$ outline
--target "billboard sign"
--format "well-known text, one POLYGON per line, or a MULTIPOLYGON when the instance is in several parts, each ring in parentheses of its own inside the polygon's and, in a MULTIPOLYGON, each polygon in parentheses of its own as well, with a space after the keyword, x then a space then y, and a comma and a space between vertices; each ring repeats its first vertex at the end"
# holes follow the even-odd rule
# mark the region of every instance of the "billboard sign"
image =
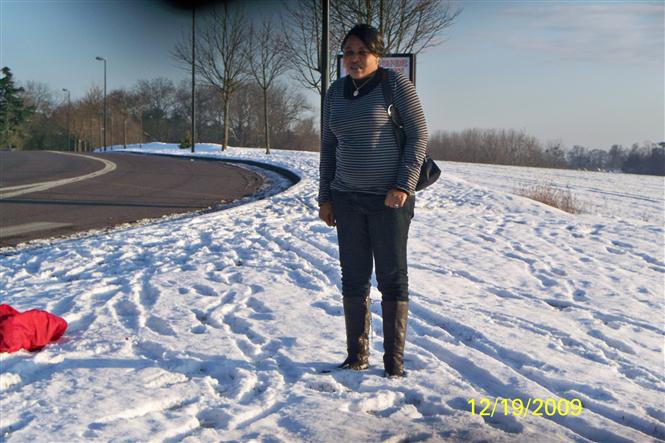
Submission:
MULTIPOLYGON (((411 81, 415 86, 416 72, 416 58, 415 54, 388 54, 380 58, 380 66, 398 71, 411 80, 411 81)), ((347 75, 342 62, 342 54, 337 54, 337 68, 338 78, 341 78, 347 75)))

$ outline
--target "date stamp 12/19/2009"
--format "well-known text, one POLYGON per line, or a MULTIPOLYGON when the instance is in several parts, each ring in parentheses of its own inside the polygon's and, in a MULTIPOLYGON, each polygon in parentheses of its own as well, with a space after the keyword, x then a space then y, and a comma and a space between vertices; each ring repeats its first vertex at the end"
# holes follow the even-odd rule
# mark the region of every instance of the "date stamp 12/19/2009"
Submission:
POLYGON ((576 398, 571 400, 560 398, 562 399, 546 398, 548 399, 536 398, 521 399, 521 398, 510 399, 498 397, 493 401, 489 398, 483 397, 478 400, 470 399, 466 402, 471 405, 471 414, 474 415, 478 414, 482 417, 493 417, 497 414, 525 417, 529 414, 533 416, 546 416, 550 417, 556 415, 563 416, 571 415, 576 417, 582 414, 583 406, 581 400, 576 398))

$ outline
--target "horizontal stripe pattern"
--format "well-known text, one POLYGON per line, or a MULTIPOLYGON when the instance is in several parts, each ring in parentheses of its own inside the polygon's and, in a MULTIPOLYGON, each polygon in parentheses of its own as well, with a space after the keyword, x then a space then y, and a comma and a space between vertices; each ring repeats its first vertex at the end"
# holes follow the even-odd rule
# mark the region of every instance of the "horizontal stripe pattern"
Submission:
POLYGON ((336 80, 328 90, 324 100, 324 106, 320 158, 320 181, 318 201, 322 203, 331 200, 331 189, 348 192, 360 192, 376 194, 384 194, 392 188, 402 189, 412 194, 415 190, 421 166, 425 156, 428 138, 426 120, 414 86, 406 77, 399 73, 388 69, 390 85, 394 92, 394 102, 403 121, 406 138, 403 159, 396 141, 391 122, 387 114, 382 89, 379 85, 366 95, 351 99, 344 97, 344 78, 336 80))

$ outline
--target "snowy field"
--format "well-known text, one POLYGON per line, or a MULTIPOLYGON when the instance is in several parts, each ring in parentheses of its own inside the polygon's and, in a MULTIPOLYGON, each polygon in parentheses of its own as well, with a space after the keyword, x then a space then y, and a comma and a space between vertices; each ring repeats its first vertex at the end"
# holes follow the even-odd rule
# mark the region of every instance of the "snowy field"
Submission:
POLYGON ((457 177, 497 190, 514 193, 521 189, 541 185, 552 186, 561 189, 569 189, 584 211, 588 213, 614 218, 630 218, 662 224, 665 198, 665 182, 663 177, 627 174, 519 167, 447 162, 442 162, 449 173, 457 177))
MULTIPOLYGON (((7 250, 0 257, 0 300, 19 309, 42 308, 64 317, 71 325, 63 340, 38 353, 0 354, 0 441, 254 441, 258 442, 545 441, 643 442, 665 440, 664 311, 663 178, 622 175, 529 169, 443 163, 443 178, 418 196, 409 249, 411 296, 405 363, 409 377, 399 380, 382 378, 380 294, 373 288, 370 370, 320 372, 345 359, 345 337, 335 232, 318 220, 316 206, 318 154, 275 150, 269 158, 259 150, 232 148, 224 154, 215 146, 197 146, 202 154, 271 162, 295 170, 304 179, 284 192, 219 212, 176 218, 77 238, 7 250), (589 214, 571 215, 511 193, 520 182, 563 184, 593 208, 589 214), (561 410, 534 410, 537 401, 558 400, 561 410), (562 407, 577 398, 583 409, 576 417, 562 407), (482 400, 495 406, 493 416, 480 416, 482 400), (518 417, 516 399, 532 406, 518 417)), ((173 145, 143 145, 143 151, 180 153, 173 145)))

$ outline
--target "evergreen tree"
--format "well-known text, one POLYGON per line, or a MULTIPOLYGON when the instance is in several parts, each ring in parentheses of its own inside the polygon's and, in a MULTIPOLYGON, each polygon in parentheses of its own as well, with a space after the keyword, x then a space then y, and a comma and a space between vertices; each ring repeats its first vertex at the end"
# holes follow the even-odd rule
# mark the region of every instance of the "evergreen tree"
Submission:
POLYGON ((19 135, 21 126, 33 112, 33 108, 25 105, 21 96, 25 88, 15 86, 12 73, 8 67, 3 67, 1 71, 3 76, 0 80, 0 147, 11 147, 11 143, 14 138, 19 135))

